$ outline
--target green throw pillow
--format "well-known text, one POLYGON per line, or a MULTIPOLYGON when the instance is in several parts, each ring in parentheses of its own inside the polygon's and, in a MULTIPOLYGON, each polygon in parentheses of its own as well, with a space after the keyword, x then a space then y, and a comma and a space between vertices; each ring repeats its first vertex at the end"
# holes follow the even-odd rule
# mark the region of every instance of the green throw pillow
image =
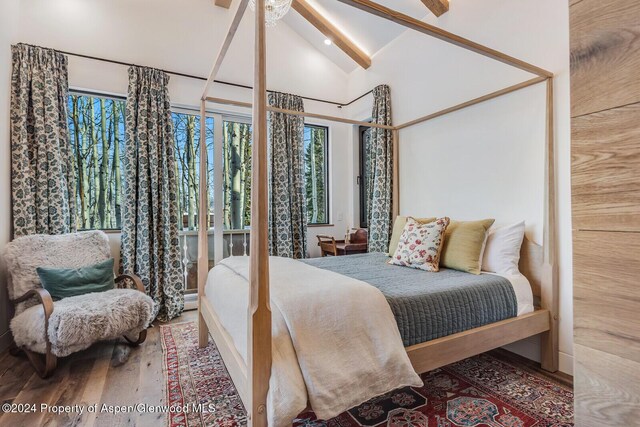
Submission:
POLYGON ((446 230, 440 261, 440 266, 447 268, 466 272, 478 275, 481 271, 481 260, 482 254, 486 240, 487 232, 494 222, 494 218, 477 221, 451 221, 446 230))
POLYGON ((43 286, 51 295, 54 300, 95 292, 103 292, 109 290, 114 289, 115 285, 114 276, 114 258, 92 265, 75 269, 66 269, 38 267, 36 270, 43 286))

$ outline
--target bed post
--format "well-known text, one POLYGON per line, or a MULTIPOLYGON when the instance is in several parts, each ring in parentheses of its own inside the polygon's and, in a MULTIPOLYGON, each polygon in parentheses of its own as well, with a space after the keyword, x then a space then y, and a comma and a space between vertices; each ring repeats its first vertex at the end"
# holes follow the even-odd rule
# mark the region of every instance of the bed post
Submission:
POLYGON ((400 201, 399 196, 399 136, 399 132, 397 128, 392 130, 392 157, 393 155, 392 163, 393 167, 392 178, 392 221, 391 225, 393 228, 393 223, 399 214, 400 201))
POLYGON ((555 130, 554 121, 554 105, 553 76, 546 80, 547 87, 546 106, 546 137, 547 141, 545 153, 546 164, 545 171, 545 206, 543 256, 544 267, 543 271, 541 295, 541 305, 550 311, 550 330, 542 334, 541 347, 541 364, 543 369, 552 372, 557 371, 559 366, 558 343, 558 322, 559 302, 558 271, 556 259, 556 222, 555 153, 554 134, 555 130))
POLYGON ((272 338, 269 284, 269 253, 268 240, 267 133, 266 60, 265 0, 256 0, 255 27, 255 45, 252 136, 253 140, 252 176, 250 256, 250 296, 248 330, 248 407, 248 427, 264 427, 268 426, 266 406, 271 371, 272 351, 272 338))
POLYGON ((206 279, 208 272, 208 232, 209 226, 208 203, 207 191, 208 187, 207 178, 207 161, 206 136, 206 100, 202 98, 200 110, 200 142, 199 189, 198 235, 198 267, 197 272, 198 294, 198 331, 199 347, 202 348, 208 344, 208 328, 203 316, 201 307, 206 279))

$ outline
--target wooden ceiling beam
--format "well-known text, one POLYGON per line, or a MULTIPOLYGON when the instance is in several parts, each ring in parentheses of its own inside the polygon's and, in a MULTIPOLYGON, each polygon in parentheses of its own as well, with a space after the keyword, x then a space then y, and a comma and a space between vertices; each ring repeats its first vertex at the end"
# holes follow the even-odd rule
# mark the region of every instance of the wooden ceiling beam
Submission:
POLYGON ((229 9, 231 5, 233 0, 214 0, 214 4, 217 6, 223 7, 224 8, 229 9))
POLYGON ((449 10, 449 0, 422 0, 426 7, 437 17, 438 17, 445 13, 449 10))
POLYGON ((293 0, 292 7, 303 17, 315 27, 326 37, 363 68, 368 69, 371 65, 371 58, 341 31, 325 17, 305 0, 293 0))

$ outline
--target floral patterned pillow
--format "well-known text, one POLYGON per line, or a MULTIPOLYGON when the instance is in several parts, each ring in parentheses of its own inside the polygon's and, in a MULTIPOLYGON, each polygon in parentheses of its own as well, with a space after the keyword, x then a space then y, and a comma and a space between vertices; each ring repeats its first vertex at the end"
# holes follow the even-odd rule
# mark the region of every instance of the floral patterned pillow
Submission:
POLYGON ((446 229, 450 222, 448 217, 437 218, 434 222, 422 224, 409 217, 404 228, 397 248, 389 263, 390 264, 410 267, 431 272, 438 272, 441 251, 446 229))

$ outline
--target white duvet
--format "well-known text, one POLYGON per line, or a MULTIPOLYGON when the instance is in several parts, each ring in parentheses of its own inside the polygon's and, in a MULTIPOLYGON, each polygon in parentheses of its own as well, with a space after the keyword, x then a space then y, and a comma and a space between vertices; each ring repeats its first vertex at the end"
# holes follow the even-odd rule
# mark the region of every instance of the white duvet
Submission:
MULTIPOLYGON (((329 419, 372 398, 403 386, 422 386, 422 381, 413 369, 403 345, 393 314, 383 294, 376 288, 364 282, 286 258, 270 257, 270 281, 273 339, 273 360, 268 401, 269 426, 291 426, 292 420, 310 404, 319 419, 329 419)), ((224 260, 209 272, 205 294, 242 357, 247 360, 248 276, 248 257, 232 257, 224 260)))

